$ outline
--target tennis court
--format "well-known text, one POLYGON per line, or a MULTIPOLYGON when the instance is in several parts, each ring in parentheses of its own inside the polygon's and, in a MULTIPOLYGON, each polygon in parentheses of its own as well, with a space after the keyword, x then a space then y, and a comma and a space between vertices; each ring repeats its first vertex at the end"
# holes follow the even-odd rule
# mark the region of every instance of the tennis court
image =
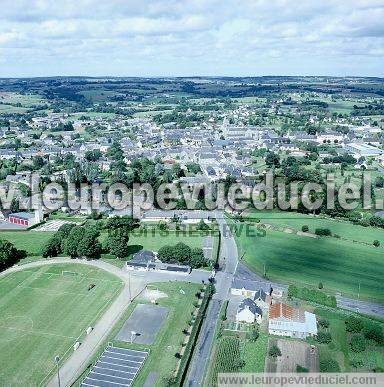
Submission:
POLYGON ((96 363, 89 374, 82 383, 81 386, 87 387, 91 386, 96 387, 108 387, 131 386, 136 376, 139 372, 148 355, 148 351, 140 351, 108 346, 96 363))

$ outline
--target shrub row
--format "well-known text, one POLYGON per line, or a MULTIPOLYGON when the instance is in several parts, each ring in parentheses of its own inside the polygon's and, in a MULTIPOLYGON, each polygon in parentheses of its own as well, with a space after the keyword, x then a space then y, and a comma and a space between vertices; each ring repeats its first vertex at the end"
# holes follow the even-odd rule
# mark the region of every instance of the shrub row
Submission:
POLYGON ((292 297, 301 299, 307 301, 315 302, 315 303, 334 308, 337 306, 335 296, 331 296, 324 293, 316 289, 300 288, 291 284, 288 289, 288 297, 292 297))

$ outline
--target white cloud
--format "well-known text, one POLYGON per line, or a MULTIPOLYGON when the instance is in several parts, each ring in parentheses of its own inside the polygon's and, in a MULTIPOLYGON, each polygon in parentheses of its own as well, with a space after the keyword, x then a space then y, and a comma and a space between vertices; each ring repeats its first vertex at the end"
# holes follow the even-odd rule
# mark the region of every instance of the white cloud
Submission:
POLYGON ((336 75, 372 75, 383 76, 384 18, 384 5, 382 0, 313 0, 309 1, 277 0, 183 0, 112 0, 108 1, 82 0, 51 1, 47 0, 2 0, 0 19, 0 50, 4 59, 0 65, 0 73, 4 76, 30 75, 81 74, 86 69, 87 75, 184 75, 197 74, 222 75, 297 74, 315 74, 325 70, 336 75))

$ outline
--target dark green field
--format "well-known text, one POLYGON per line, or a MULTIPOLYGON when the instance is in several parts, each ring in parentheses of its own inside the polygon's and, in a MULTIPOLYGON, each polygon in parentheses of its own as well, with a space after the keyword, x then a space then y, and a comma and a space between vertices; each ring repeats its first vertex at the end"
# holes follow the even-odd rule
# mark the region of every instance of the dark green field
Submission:
POLYGON ((243 259, 246 264, 257 273, 262 274, 265 266, 268 278, 272 280, 316 287, 322 282, 325 290, 334 293, 339 292, 343 295, 357 298, 359 282, 361 286, 360 298, 384 302, 384 284, 382 280, 384 276, 384 249, 330 237, 313 238, 280 232, 267 230, 265 236, 255 236, 256 230, 255 226, 249 226, 255 228, 251 236, 245 229, 236 237, 240 256, 244 254, 243 259))

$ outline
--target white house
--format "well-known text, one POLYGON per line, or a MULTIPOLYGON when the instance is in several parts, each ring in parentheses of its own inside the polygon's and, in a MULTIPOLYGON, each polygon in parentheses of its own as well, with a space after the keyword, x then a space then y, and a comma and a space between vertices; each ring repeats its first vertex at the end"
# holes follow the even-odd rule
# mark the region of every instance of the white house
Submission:
POLYGON ((245 298, 239 305, 236 316, 236 321, 238 322, 253 323, 255 322, 260 323, 262 318, 262 312, 261 308, 259 308, 253 300, 249 298, 245 298))
POLYGON ((258 283, 252 281, 248 281, 235 278, 233 281, 231 288, 231 294, 241 296, 253 298, 258 290, 259 288, 258 283))

